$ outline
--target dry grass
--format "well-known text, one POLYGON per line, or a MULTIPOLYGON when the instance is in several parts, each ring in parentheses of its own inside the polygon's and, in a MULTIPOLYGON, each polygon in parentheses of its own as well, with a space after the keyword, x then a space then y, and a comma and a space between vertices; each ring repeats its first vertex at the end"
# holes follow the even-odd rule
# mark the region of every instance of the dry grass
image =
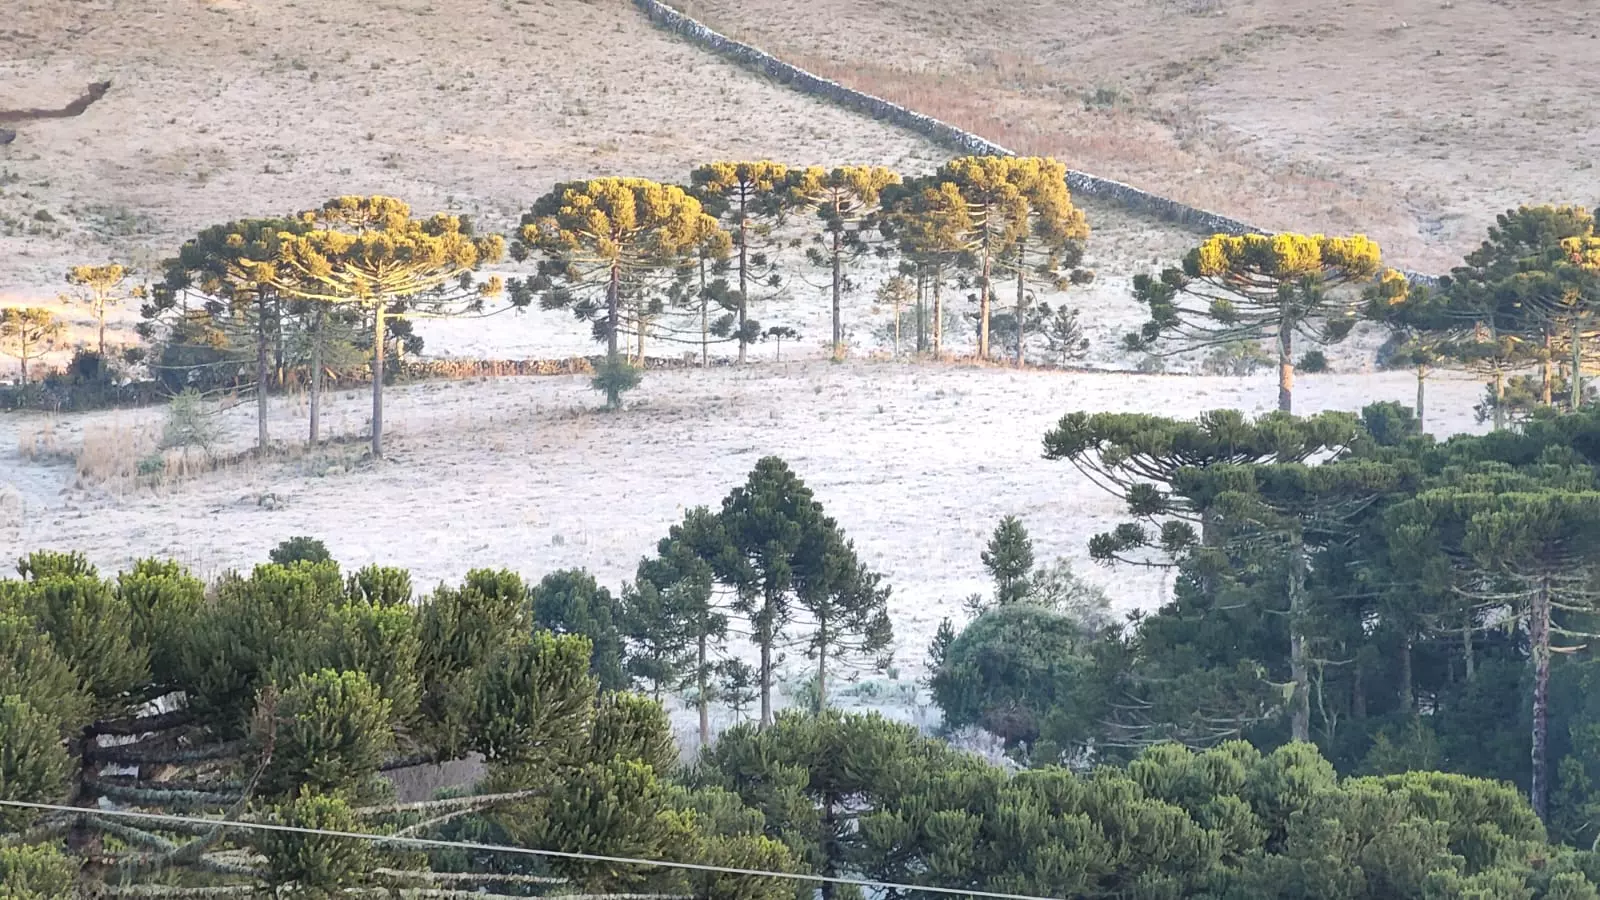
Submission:
POLYGON ((1069 4, 1041 0, 825 0, 805 5, 762 0, 694 0, 687 10, 716 28, 846 84, 908 104, 1020 151, 1059 155, 1070 165, 1269 227, 1369 231, 1398 262, 1422 269, 1445 269, 1478 241, 1496 213, 1515 203, 1600 201, 1600 171, 1592 167, 1591 148, 1600 142, 1600 116, 1591 100, 1600 89, 1600 73, 1591 64, 1600 30, 1586 0, 1544 0, 1515 4, 1475 0, 1361 0, 1337 5, 1315 0, 1094 0, 1069 4))
POLYGON ((66 266, 114 257, 147 271, 199 229, 236 217, 290 213, 343 193, 396 193, 422 210, 469 213, 486 229, 510 229, 526 207, 558 181, 617 173, 683 181, 691 167, 710 158, 771 157, 805 163, 869 162, 913 169, 935 165, 944 153, 916 136, 790 92, 659 31, 625 1, 517 0, 328 4, 306 0, 227 2, 116 0, 67 6, 53 0, 12 0, 0 38, 0 108, 57 105, 94 79, 112 78, 112 90, 81 117, 21 123, 15 143, 0 149, 0 217, 28 221, 41 209, 55 222, 49 229, 0 230, 0 257, 8 261, 0 303, 53 299, 66 266))

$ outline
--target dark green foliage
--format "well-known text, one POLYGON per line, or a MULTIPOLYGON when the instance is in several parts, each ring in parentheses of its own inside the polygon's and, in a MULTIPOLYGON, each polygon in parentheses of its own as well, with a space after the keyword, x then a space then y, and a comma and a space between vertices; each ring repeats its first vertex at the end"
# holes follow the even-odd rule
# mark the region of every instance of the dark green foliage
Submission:
POLYGON ((1017 602, 1028 596, 1029 579, 1034 563, 1032 543, 1023 524, 1014 516, 1006 516, 998 525, 987 547, 981 554, 982 562, 995 583, 995 599, 999 606, 1017 602))
MULTIPOLYGON (((0 696, 0 799, 44 803, 59 803, 67 799, 71 764, 60 738, 61 720, 50 711, 36 708, 22 695, 9 693, 0 696)), ((0 807, 0 829, 21 830, 38 816, 32 810, 0 807)))
POLYGON ((592 645, 591 669, 602 691, 624 690, 630 684, 623 670, 621 621, 623 617, 623 606, 588 573, 580 570, 562 570, 547 575, 529 592, 535 626, 560 634, 578 634, 587 637, 592 645))
POLYGON ((201 612, 205 599, 205 584, 174 563, 148 559, 138 561, 131 570, 117 574, 116 596, 133 612, 133 640, 150 648, 151 675, 157 683, 167 684, 176 681, 183 646, 190 638, 189 630, 201 612))
POLYGON ((592 716, 592 698, 596 689, 594 679, 588 674, 589 640, 579 635, 555 636, 548 632, 535 632, 531 638, 509 644, 487 659, 473 676, 471 717, 467 739, 469 747, 491 761, 518 764, 534 763, 560 756, 569 742, 582 735, 592 716))
POLYGON ((1300 371, 1308 373, 1324 373, 1329 371, 1329 363, 1325 353, 1320 350, 1312 350, 1304 354, 1297 365, 1300 371))
POLYGON ((1080 746, 1095 733, 1104 705, 1090 648, 1091 639, 1075 621, 1061 614, 1027 604, 1008 604, 981 614, 941 650, 941 661, 930 682, 934 701, 942 709, 946 727, 980 726, 1004 739, 1008 745, 1033 744, 1043 735, 1058 746, 1080 746))
MULTIPOLYGON (((53 567, 43 564, 29 564, 34 579, 26 582, 0 582, 0 610, 8 606, 30 618, 51 639, 56 655, 68 663, 100 705, 109 704, 148 674, 148 655, 143 647, 135 646, 127 628, 106 627, 106 623, 127 622, 133 617, 127 603, 119 598, 111 586, 92 575, 55 574, 79 569, 75 566, 53 567)), ((64 562, 71 558, 63 556, 56 559, 64 562)))
POLYGON ((361 787, 376 772, 393 745, 392 708, 363 672, 326 669, 300 675, 284 686, 277 703, 273 724, 275 743, 270 765, 263 776, 262 789, 266 793, 292 796, 303 788, 323 794, 361 787))
POLYGON ((717 582, 734 590, 734 609, 748 617, 761 658, 758 670, 762 722, 770 722, 775 649, 797 615, 806 614, 813 626, 805 646, 818 663, 819 703, 825 704, 827 660, 848 651, 868 655, 880 653, 892 639, 886 611, 888 589, 857 559, 854 548, 804 484, 777 456, 759 460, 744 485, 733 490, 724 500, 715 526, 697 539, 696 553, 709 564, 717 582))
MULTIPOLYGON (((271 831, 258 838, 258 847, 267 859, 265 882, 276 889, 292 888, 298 897, 325 898, 340 895, 343 888, 363 883, 365 874, 378 862, 371 841, 271 831)), ((291 800, 276 807, 272 817, 273 823, 297 827, 349 832, 363 830, 346 800, 336 795, 319 794, 308 788, 291 800)))
POLYGON ((612 356, 604 359, 596 366, 591 382, 593 389, 606 395, 608 408, 613 410, 622 408, 622 395, 637 388, 642 380, 643 370, 623 357, 612 356))
POLYGON ((310 562, 317 563, 331 561, 331 556, 322 540, 307 536, 294 536, 282 542, 270 551, 269 558, 272 563, 285 566, 297 562, 310 562))
POLYGON ((16 612, 6 612, 0 602, 0 682, 6 692, 25 698, 39 710, 45 710, 67 729, 89 718, 94 701, 69 663, 57 654, 50 636, 37 630, 33 620, 16 612))

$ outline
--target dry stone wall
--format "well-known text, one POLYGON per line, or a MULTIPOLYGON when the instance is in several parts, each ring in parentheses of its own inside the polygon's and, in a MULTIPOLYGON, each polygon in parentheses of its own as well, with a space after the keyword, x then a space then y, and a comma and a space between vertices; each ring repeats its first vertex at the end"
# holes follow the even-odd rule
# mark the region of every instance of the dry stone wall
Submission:
MULTIPOLYGON (((789 87, 907 129, 960 152, 975 155, 1015 155, 1010 150, 937 119, 818 76, 784 62, 759 49, 726 37, 657 0, 632 0, 656 25, 675 33, 705 49, 756 70, 789 87)), ((1231 234, 1272 233, 1235 219, 1183 204, 1116 181, 1069 169, 1067 183, 1072 192, 1113 203, 1126 209, 1193 228, 1198 232, 1231 234)), ((1437 283, 1435 276, 1401 270, 1414 283, 1437 283)))

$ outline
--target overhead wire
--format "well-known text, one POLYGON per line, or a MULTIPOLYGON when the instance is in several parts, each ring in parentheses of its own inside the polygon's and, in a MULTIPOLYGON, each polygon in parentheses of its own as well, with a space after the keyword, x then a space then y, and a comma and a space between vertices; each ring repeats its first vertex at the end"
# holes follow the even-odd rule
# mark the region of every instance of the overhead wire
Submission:
POLYGON ((470 850, 696 871, 844 885, 900 891, 912 891, 995 900, 1062 900, 1066 898, 900 883, 876 880, 743 868, 708 864, 616 856, 570 851, 548 850, 497 844, 352 832, 259 822, 226 821, 193 816, 81 807, 0 799, 0 806, 84 815, 219 826, 227 830, 261 830, 435 848, 470 850))

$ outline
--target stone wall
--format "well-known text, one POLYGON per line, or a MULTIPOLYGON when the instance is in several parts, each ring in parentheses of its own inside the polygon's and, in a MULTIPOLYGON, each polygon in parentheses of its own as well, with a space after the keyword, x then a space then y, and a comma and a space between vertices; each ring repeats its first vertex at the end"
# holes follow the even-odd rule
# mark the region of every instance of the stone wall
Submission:
MULTIPOLYGON (((1010 150, 934 118, 815 75, 784 62, 752 46, 728 38, 656 0, 632 0, 655 24, 719 55, 749 67, 789 87, 910 130, 963 154, 1014 156, 1010 150)), ((1123 183, 1070 169, 1066 181, 1073 192, 1105 201, 1142 214, 1189 227, 1199 232, 1233 234, 1272 233, 1235 219, 1182 204, 1123 183)), ((1414 283, 1437 283, 1435 276, 1401 270, 1414 283)))

